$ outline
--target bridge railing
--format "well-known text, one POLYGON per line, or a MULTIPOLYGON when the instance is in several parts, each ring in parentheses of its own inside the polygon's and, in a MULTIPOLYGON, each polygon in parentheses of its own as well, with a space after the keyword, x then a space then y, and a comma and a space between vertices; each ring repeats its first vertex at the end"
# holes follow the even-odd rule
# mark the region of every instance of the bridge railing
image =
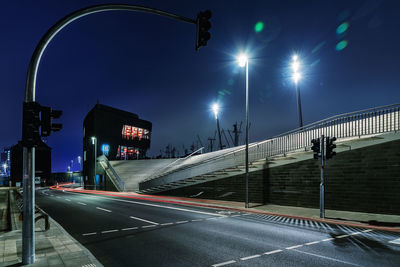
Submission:
MULTIPOLYGON (((400 130, 400 103, 391 105, 373 108, 334 116, 276 136, 267 140, 255 143, 249 144, 249 162, 303 150, 304 151, 311 147, 311 140, 319 137, 322 135, 333 137, 337 137, 338 141, 346 139, 359 138, 362 136, 375 135, 400 130)), ((197 176, 214 171, 235 167, 239 165, 244 165, 245 155, 245 147, 241 146, 222 154, 219 154, 214 157, 204 158, 195 162, 186 165, 182 163, 178 166, 171 166, 167 172, 156 173, 147 180, 141 183, 141 187, 147 188, 164 183, 197 176)))

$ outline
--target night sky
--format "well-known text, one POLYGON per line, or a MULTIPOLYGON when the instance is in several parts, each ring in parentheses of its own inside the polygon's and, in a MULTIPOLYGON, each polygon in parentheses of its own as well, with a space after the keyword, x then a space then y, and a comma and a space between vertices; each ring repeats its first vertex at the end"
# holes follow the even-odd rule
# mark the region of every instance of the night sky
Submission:
MULTIPOLYGON (((199 11, 209 9, 213 12, 211 36, 208 46, 194 52, 196 25, 181 22, 150 14, 122 11, 105 12, 88 16, 74 22, 58 34, 45 51, 39 69, 36 98, 40 104, 63 110, 63 130, 48 137, 48 143, 52 148, 52 171, 66 171, 71 160, 82 154, 83 122, 84 116, 97 102, 138 114, 140 118, 153 122, 152 142, 148 156, 156 156, 170 143, 182 153, 182 144, 189 148, 199 135, 205 144, 208 137, 213 137, 217 126, 210 107, 217 100, 223 108, 219 116, 222 129, 232 129, 233 123, 245 120, 245 70, 236 66, 235 57, 240 51, 247 51, 251 56, 249 64, 250 116, 250 141, 259 141, 298 127, 298 117, 295 87, 290 77, 290 62, 294 49, 298 52, 302 65, 302 79, 300 83, 304 125, 337 114, 400 102, 400 34, 399 1, 360 0, 344 1, 299 0, 287 1, 107 1, 2 1, 0 12, 0 78, 1 84, 0 95, 1 115, 0 148, 16 144, 21 138, 22 103, 24 99, 27 68, 34 49, 43 34, 62 17, 76 10, 90 5, 115 2, 153 7, 195 19, 199 11), (254 30, 258 21, 265 25, 259 33, 254 30)), ((73 170, 79 170, 79 165, 74 163, 73 170)))

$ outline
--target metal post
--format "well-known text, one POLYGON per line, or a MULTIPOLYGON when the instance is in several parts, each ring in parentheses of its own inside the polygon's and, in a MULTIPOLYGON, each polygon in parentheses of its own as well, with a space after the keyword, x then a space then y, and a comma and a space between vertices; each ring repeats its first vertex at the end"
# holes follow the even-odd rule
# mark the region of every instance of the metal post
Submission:
POLYGON ((300 90, 298 85, 296 81, 295 85, 296 84, 297 103, 298 108, 299 122, 299 127, 301 128, 303 127, 302 112, 301 103, 300 94, 300 90))
POLYGON ((217 126, 219 141, 219 147, 221 151, 223 149, 221 137, 221 134, 219 122, 219 118, 218 117, 216 118, 217 126))
POLYGON ((321 174, 320 193, 320 218, 325 218, 324 197, 325 195, 324 172, 324 167, 325 161, 324 163, 325 153, 325 148, 324 135, 322 135, 321 138, 321 174))
POLYGON ((96 181, 97 165, 97 138, 94 138, 94 190, 96 190, 96 181))
MULTIPOLYGON (((76 11, 64 17, 51 27, 40 40, 36 47, 29 64, 26 83, 25 94, 25 102, 31 102, 35 101, 37 75, 40 61, 43 54, 46 48, 53 38, 65 27, 72 22, 88 15, 101 12, 123 10, 150 13, 193 24, 197 24, 196 20, 152 8, 134 5, 112 4, 103 4, 84 8, 76 11)), ((23 198, 25 217, 23 224, 23 248, 23 264, 30 264, 34 262, 34 242, 35 240, 33 223, 34 223, 33 217, 28 216, 34 210, 35 202, 34 194, 35 186, 33 182, 35 170, 34 169, 35 153, 35 148, 28 148, 24 146, 23 149, 23 165, 24 193, 23 198)))
POLYGON ((35 196, 34 194, 35 190, 34 178, 35 170, 35 147, 30 148, 24 147, 23 150, 23 218, 22 241, 22 258, 23 264, 30 264, 34 263, 35 257, 35 246, 34 223, 34 218, 35 196))
POLYGON ((248 175, 249 167, 248 158, 249 150, 248 152, 249 142, 249 113, 248 94, 248 59, 246 62, 246 138, 245 157, 245 191, 246 197, 245 204, 245 208, 249 208, 249 197, 248 187, 249 173, 248 175))

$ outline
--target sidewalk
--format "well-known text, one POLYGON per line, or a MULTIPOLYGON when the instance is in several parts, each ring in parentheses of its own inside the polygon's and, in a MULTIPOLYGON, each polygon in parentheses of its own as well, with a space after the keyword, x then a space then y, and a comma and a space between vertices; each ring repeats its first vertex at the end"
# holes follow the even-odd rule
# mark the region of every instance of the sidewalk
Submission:
MULTIPOLYGON (((89 251, 72 237, 56 222, 49 217, 50 229, 45 232, 45 227, 44 218, 37 221, 35 225, 36 229, 35 233, 36 257, 35 263, 27 266, 80 266, 89 267, 102 266, 89 251)), ((11 231, 0 232, 0 266, 24 266, 22 263, 22 223, 19 219, 19 212, 14 199, 14 192, 10 191, 10 209, 11 231)), ((1 198, 1 193, 5 190, 0 190, 0 200, 1 198)))

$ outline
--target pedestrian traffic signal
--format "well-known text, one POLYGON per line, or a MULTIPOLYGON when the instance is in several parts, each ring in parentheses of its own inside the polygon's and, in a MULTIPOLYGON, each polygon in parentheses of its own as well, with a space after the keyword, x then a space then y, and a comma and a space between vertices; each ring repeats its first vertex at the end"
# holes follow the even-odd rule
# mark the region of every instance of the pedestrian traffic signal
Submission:
POLYGON ((210 39, 211 35, 209 32, 210 28, 211 28, 211 24, 209 20, 211 18, 212 14, 210 10, 205 10, 207 11, 199 12, 198 14, 196 22, 197 26, 196 43, 196 51, 202 46, 206 46, 209 39, 210 39))
POLYGON ((41 140, 39 135, 40 119, 40 105, 36 102, 23 102, 23 114, 22 137, 22 142, 25 147, 35 147, 39 144, 41 140))
POLYGON ((314 153, 313 157, 315 158, 313 159, 318 159, 320 155, 319 156, 320 152, 320 139, 318 138, 316 139, 312 139, 311 144, 312 142, 312 146, 311 149, 312 149, 314 153))
POLYGON ((53 132, 58 131, 62 129, 62 124, 56 123, 52 123, 52 120, 58 118, 62 115, 62 111, 60 110, 53 110, 49 107, 41 107, 41 135, 42 137, 46 137, 50 135, 52 131, 53 132))
POLYGON ((333 138, 327 137, 326 140, 326 159, 329 159, 336 155, 336 152, 332 151, 336 148, 336 144, 332 143, 336 141, 336 137, 331 137, 333 138))

